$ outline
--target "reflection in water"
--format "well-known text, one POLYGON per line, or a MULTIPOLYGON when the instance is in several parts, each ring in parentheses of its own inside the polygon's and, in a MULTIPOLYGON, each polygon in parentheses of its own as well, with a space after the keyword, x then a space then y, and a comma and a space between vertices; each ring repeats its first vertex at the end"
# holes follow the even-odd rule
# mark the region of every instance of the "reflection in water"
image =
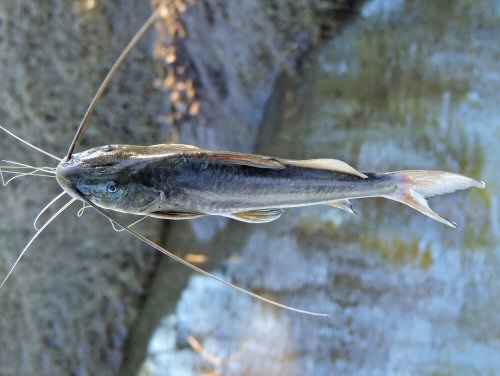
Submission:
POLYGON ((225 263, 223 270, 233 281, 292 306, 332 313, 328 319, 310 318, 277 310, 236 294, 201 277, 193 277, 179 302, 175 316, 168 317, 158 329, 149 349, 156 347, 158 336, 165 335, 169 354, 162 360, 149 358, 143 372, 170 369, 170 375, 209 372, 203 359, 186 343, 189 335, 195 336, 209 353, 227 359, 245 344, 245 354, 224 369, 227 374, 305 374, 326 375, 336 372, 347 374, 447 374, 494 373, 500 366, 497 350, 500 343, 499 301, 500 271, 498 176, 500 137, 500 73, 498 69, 500 10, 497 2, 388 2, 376 0, 367 3, 359 18, 339 36, 312 52, 297 77, 283 77, 269 103, 256 152, 291 158, 331 157, 341 159, 364 171, 383 171, 422 168, 457 172, 487 181, 487 189, 469 191, 433 200, 436 211, 458 222, 459 228, 454 231, 396 203, 379 200, 359 200, 352 202, 361 216, 354 216, 326 207, 291 209, 277 222, 264 225, 248 225, 231 221, 203 250, 231 249, 241 263, 225 263))

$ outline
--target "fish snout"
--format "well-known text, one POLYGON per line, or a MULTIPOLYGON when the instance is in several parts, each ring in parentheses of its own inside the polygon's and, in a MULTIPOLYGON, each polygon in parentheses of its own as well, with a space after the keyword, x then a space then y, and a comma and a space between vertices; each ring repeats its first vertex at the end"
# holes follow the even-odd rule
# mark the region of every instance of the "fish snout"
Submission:
POLYGON ((84 194, 89 194, 82 191, 80 185, 81 169, 74 164, 73 160, 68 161, 64 160, 59 163, 56 169, 56 178, 59 184, 67 193, 76 198, 80 198, 81 194, 79 194, 79 191, 84 194))

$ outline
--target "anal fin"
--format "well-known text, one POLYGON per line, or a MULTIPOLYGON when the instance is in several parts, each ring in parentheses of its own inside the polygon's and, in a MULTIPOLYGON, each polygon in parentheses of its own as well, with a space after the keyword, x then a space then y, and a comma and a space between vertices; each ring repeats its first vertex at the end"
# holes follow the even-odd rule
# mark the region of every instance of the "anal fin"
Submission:
POLYGON ((343 210, 352 214, 358 214, 353 208, 351 202, 347 199, 343 199, 339 200, 335 200, 323 204, 326 205, 331 206, 343 210))
POLYGON ((270 209, 254 210, 242 212, 233 213, 226 216, 236 220, 249 223, 265 223, 273 221, 279 218, 283 214, 284 210, 279 208, 277 209, 270 209))

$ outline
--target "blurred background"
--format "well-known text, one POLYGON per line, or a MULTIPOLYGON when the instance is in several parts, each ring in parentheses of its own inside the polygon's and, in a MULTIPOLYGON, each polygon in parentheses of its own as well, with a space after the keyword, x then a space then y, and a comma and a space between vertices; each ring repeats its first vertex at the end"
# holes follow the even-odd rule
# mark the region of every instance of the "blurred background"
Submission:
MULTIPOLYGON (((408 375, 453 375, 496 374, 500 368, 500 302, 499 190, 500 140, 500 5, 499 1, 309 0, 176 0, 163 2, 163 15, 130 56, 102 99, 78 150, 109 143, 148 144, 176 141, 212 149, 242 151, 299 159, 326 157, 342 159, 362 171, 388 171, 406 169, 437 169, 461 173, 487 182, 486 190, 472 190, 430 200, 432 208, 459 224, 455 231, 400 204, 381 199, 353 200, 358 217, 329 207, 291 208, 276 222, 257 226, 215 217, 176 222, 147 219, 136 228, 196 265, 264 296, 295 307, 330 313, 328 319, 299 315, 269 306, 193 273, 124 234, 115 232, 108 222, 90 209, 77 216, 80 205, 74 204, 37 239, 0 293, 0 375, 408 375)), ((91 98, 117 55, 159 2, 106 0, 0 1, 0 124, 51 153, 63 156, 91 98)), ((53 179, 27 176, 16 180, 0 190, 0 274, 4 276, 34 232, 33 220, 40 209, 61 190, 53 179)), ((39 166, 55 166, 53 161, 2 133, 0 158, 39 166)))

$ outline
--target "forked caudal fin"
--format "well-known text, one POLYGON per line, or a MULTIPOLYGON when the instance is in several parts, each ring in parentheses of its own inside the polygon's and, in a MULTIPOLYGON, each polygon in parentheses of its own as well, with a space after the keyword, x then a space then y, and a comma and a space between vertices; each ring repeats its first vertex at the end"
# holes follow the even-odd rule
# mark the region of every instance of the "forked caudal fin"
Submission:
POLYGON ((386 176, 391 176, 400 182, 398 189, 392 194, 383 197, 400 202, 407 205, 433 219, 456 229, 456 223, 448 220, 440 216, 430 208, 426 199, 428 198, 474 187, 479 188, 485 188, 485 182, 475 180, 458 174, 440 171, 416 170, 405 170, 383 174, 386 176))

